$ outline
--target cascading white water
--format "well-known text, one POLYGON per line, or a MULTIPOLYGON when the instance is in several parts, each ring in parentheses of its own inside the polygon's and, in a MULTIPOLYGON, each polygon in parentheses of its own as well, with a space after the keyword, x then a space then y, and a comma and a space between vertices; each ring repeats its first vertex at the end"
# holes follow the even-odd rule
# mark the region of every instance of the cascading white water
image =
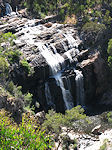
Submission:
POLYGON ((54 103, 53 103, 50 91, 49 86, 47 81, 45 84, 45 94, 48 107, 49 106, 53 106, 53 109, 55 107, 54 103))
MULTIPOLYGON (((64 68, 64 58, 58 53, 57 52, 55 49, 56 48, 52 45, 51 47, 55 50, 53 51, 57 53, 54 54, 50 48, 50 46, 48 47, 41 43, 39 43, 37 44, 40 51, 43 56, 44 57, 51 68, 52 72, 52 74, 54 77, 56 81, 58 86, 61 88, 64 102, 65 104, 66 109, 70 109, 74 107, 73 99, 71 94, 69 90, 69 87, 66 88, 68 89, 65 89, 64 84, 62 78, 61 70, 64 68)), ((67 80, 65 77, 65 81, 67 84, 67 80)))
POLYGON ((10 15, 12 11, 12 8, 9 3, 5 3, 6 10, 5 14, 8 15, 10 15))
MULTIPOLYGON (((80 105, 84 107, 85 106, 84 99, 85 95, 84 97, 84 87, 83 82, 84 84, 83 79, 83 75, 81 71, 77 70, 74 68, 74 72, 76 73, 76 79, 75 77, 76 85, 76 104, 79 105, 80 105)), ((64 34, 64 35, 68 41, 68 42, 70 46, 70 48, 75 48, 75 50, 74 50, 77 56, 77 54, 79 54, 78 46, 80 42, 81 41, 76 40, 69 34, 64 34)), ((70 54, 70 50, 65 53, 68 58, 70 61, 71 62, 72 62, 72 58, 70 54)))
POLYGON ((75 77, 76 85, 76 103, 77 105, 81 105, 83 108, 85 106, 84 99, 84 90, 83 79, 83 75, 81 71, 77 70, 74 69, 74 71, 76 74, 76 79, 75 77))
POLYGON ((70 49, 75 48, 77 49, 75 50, 78 54, 79 52, 78 48, 77 50, 79 43, 79 41, 74 39, 72 35, 69 33, 65 34, 64 35, 68 41, 69 45, 69 47, 70 49))
MULTIPOLYGON (((57 81, 57 85, 60 86, 60 87, 62 91, 63 99, 65 103, 66 109, 72 109, 74 107, 73 98, 71 94, 69 85, 67 83, 67 89, 65 89, 63 81, 61 75, 61 73, 58 73, 58 74, 54 76, 56 81, 57 81)), ((65 77, 65 82, 68 83, 68 79, 66 78, 65 77)))

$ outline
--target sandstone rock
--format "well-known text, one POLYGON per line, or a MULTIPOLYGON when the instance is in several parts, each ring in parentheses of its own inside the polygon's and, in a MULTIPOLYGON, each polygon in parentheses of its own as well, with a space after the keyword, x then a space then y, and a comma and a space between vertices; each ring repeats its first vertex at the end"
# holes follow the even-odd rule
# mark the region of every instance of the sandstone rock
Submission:
POLYGON ((27 8, 23 9, 18 11, 18 15, 25 18, 28 18, 27 8))
POLYGON ((78 60, 79 62, 87 59, 89 52, 88 50, 82 50, 77 57, 78 57, 78 60))
POLYGON ((85 90, 86 102, 89 103, 89 99, 91 99, 91 101, 93 101, 94 104, 94 99, 96 99, 100 97, 104 92, 105 91, 107 90, 108 84, 108 73, 107 69, 108 70, 107 66, 105 62, 101 57, 100 53, 98 52, 96 53, 86 60, 83 60, 80 65, 81 68, 83 72, 84 78, 85 90))
POLYGON ((43 24, 46 25, 44 26, 48 28, 52 27, 52 23, 50 22, 43 24))
POLYGON ((99 135, 100 132, 99 131, 101 127, 101 125, 96 126, 95 128, 93 128, 91 132, 96 135, 99 135))
POLYGON ((41 124, 44 122, 45 118, 45 112, 43 111, 41 112, 39 112, 35 114, 35 118, 38 119, 40 125, 41 124))

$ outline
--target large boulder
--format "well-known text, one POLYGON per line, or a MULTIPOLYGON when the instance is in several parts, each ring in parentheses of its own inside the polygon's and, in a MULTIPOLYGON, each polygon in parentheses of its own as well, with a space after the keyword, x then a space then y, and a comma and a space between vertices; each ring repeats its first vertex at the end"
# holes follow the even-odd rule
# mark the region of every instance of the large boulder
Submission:
POLYGON ((97 102, 95 100, 101 97, 102 94, 107 90, 108 84, 108 70, 107 72, 108 68, 107 65, 101 56, 99 52, 96 52, 96 53, 86 60, 83 60, 81 63, 81 67, 84 77, 84 83, 85 93, 85 97, 86 103, 93 103, 97 102))

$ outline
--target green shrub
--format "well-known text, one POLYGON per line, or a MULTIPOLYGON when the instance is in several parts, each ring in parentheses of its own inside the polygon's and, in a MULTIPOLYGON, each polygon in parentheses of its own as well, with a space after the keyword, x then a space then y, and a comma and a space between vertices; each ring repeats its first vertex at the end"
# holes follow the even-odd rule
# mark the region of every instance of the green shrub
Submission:
POLYGON ((32 96, 34 96, 30 93, 28 93, 24 95, 24 102, 25 100, 24 104, 25 102, 25 107, 30 106, 32 101, 32 96))
POLYGON ((81 119, 86 119, 87 116, 84 114, 84 109, 80 107, 82 106, 76 106, 78 107, 75 107, 70 110, 66 110, 65 115, 65 120, 64 125, 69 126, 67 127, 72 127, 73 122, 81 119))
POLYGON ((84 25, 82 30, 85 32, 93 32, 97 33, 102 30, 105 30, 106 28, 104 24, 99 24, 95 22, 89 22, 84 25))
POLYGON ((99 150, 107 150, 107 144, 108 140, 106 139, 105 139, 103 144, 100 148, 99 150))
POLYGON ((25 72, 28 74, 30 73, 30 69, 31 69, 28 62, 24 59, 20 61, 20 64, 25 72))
POLYGON ((20 58, 21 52, 15 48, 12 47, 13 41, 15 39, 16 39, 15 35, 10 32, 3 34, 0 35, 0 43, 4 43, 3 42, 5 43, 5 47, 0 47, 0 56, 4 56, 10 64, 12 64, 16 62, 17 63, 18 63, 20 58))
POLYGON ((22 88, 23 87, 14 85, 13 81, 9 81, 7 82, 6 83, 6 88, 8 92, 10 92, 11 95, 17 98, 22 98, 22 100, 24 96, 23 95, 21 90, 22 88))
POLYGON ((108 56, 108 67, 109 65, 111 72, 112 70, 112 56, 108 56))
POLYGON ((22 118, 22 122, 18 127, 16 124, 4 110, 1 110, 0 113, 0 149, 3 150, 7 150, 16 149, 21 150, 19 149, 38 150, 46 150, 51 148, 51 144, 50 137, 44 134, 44 132, 39 129, 39 126, 35 120, 34 117, 30 117, 29 115, 24 114, 22 118))
POLYGON ((64 9, 60 9, 58 12, 59 21, 64 21, 65 19, 65 13, 64 9))
POLYGON ((8 42, 12 45, 13 44, 13 40, 16 39, 16 36, 10 32, 2 34, 0 36, 0 43, 4 42, 8 42))
POLYGON ((54 112, 56 111, 50 110, 49 110, 47 115, 46 113, 46 119, 44 123, 43 124, 43 128, 47 130, 46 131, 47 133, 51 132, 52 133, 57 133, 55 134, 59 135, 61 131, 61 125, 62 125, 64 120, 64 116, 60 113, 58 113, 54 112))
POLYGON ((104 36, 106 30, 106 26, 103 24, 99 24, 96 22, 88 22, 83 26, 82 31, 82 37, 85 42, 85 43, 88 47, 95 46, 93 47, 101 45, 103 40, 103 36, 104 36))
POLYGON ((85 114, 84 115, 84 110, 85 109, 81 108, 81 106, 78 106, 71 109, 72 110, 68 110, 64 113, 66 114, 64 115, 60 113, 56 113, 55 111, 51 110, 50 109, 47 115, 46 113, 46 119, 44 123, 43 124, 43 128, 45 128, 47 132, 55 133, 55 134, 59 135, 61 132, 61 127, 68 127, 70 129, 74 128, 73 125, 74 122, 81 119, 85 119, 87 118, 85 114))
POLYGON ((13 82, 11 81, 9 82, 8 82, 6 87, 8 91, 9 91, 12 95, 15 87, 15 86, 13 82))
POLYGON ((9 69, 9 65, 7 60, 3 57, 0 57, 0 76, 5 77, 7 77, 9 69))
POLYGON ((5 55, 7 58, 10 64, 11 63, 12 65, 12 63, 19 62, 20 56, 21 56, 21 52, 18 50, 10 50, 6 52, 5 55))
POLYGON ((62 141, 62 150, 75 149, 77 148, 77 140, 76 139, 72 140, 70 138, 67 134, 66 135, 62 135, 61 137, 62 141))
POLYGON ((111 71, 112 69, 112 39, 110 39, 108 43, 107 53, 109 54, 108 59, 108 64, 110 68, 111 71))
POLYGON ((107 118, 108 122, 112 124, 112 112, 108 112, 107 114, 107 118))
POLYGON ((110 56, 112 56, 112 39, 110 39, 108 43, 108 47, 107 51, 110 56))

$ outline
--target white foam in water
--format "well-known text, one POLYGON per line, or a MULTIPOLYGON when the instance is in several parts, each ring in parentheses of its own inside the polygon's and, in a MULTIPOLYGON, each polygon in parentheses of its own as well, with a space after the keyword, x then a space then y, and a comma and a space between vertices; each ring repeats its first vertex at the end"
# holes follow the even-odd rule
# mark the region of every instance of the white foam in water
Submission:
POLYGON ((77 100, 76 98, 77 105, 85 106, 84 101, 84 90, 83 79, 83 75, 81 71, 77 70, 74 69, 74 71, 76 74, 76 79, 75 77, 76 85, 76 92, 77 100))
MULTIPOLYGON (((76 73, 76 79, 75 77, 76 85, 76 101, 77 105, 80 105, 84 107, 85 106, 84 99, 84 87, 83 83, 84 85, 83 79, 83 75, 81 71, 77 70, 74 68, 74 72, 76 73)), ((74 48, 75 55, 79 54, 78 46, 80 42, 80 40, 79 39, 75 40, 69 33, 65 34, 64 35, 68 41, 70 49, 74 48)), ((71 63, 72 61, 72 57, 70 53, 70 50, 66 52, 65 54, 69 59, 71 63)))
POLYGON ((64 62, 64 58, 57 53, 55 54, 53 54, 52 50, 49 50, 50 46, 49 48, 43 44, 42 43, 38 43, 35 45, 37 45, 41 53, 46 60, 50 67, 51 67, 53 75, 57 73, 57 72, 61 70, 61 64, 65 63, 64 62))
MULTIPOLYGON (((64 102, 65 102, 65 105, 66 109, 70 109, 73 108, 74 104, 73 103, 73 99, 68 87, 67 91, 66 89, 65 89, 63 81, 61 76, 62 76, 61 72, 60 72, 63 67, 64 62, 64 58, 55 50, 55 52, 57 53, 53 54, 52 50, 41 43, 39 43, 37 44, 40 51, 43 56, 46 60, 50 67, 51 67, 52 73, 54 77, 57 82, 57 85, 61 88, 64 102)), ((65 80, 67 80, 66 77, 65 80)), ((51 47, 53 47, 52 45, 51 47)))
MULTIPOLYGON (((68 110, 73 108, 74 106, 73 102, 73 98, 69 90, 70 88, 69 86, 67 90, 66 90, 64 86, 63 79, 62 81, 61 73, 59 73, 54 76, 57 82, 57 85, 60 86, 60 87, 62 91, 63 99, 65 103, 66 109, 68 109, 68 110)), ((68 83, 67 78, 65 78, 65 82, 68 83)))
POLYGON ((79 42, 79 41, 74 39, 72 35, 69 33, 65 34, 64 35, 68 41, 70 49, 71 48, 78 48, 79 42))

